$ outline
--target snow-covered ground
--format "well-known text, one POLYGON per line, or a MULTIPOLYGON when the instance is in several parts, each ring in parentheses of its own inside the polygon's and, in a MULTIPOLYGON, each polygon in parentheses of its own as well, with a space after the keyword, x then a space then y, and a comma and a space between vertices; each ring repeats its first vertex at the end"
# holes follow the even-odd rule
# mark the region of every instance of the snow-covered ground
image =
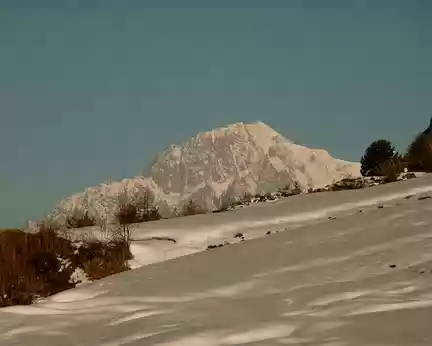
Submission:
MULTIPOLYGON (((430 185, 423 183, 430 180, 422 178, 362 190, 334 192, 325 192, 308 195, 294 196, 279 200, 248 206, 232 211, 164 220, 154 222, 138 224, 133 226, 133 242, 131 247, 134 258, 130 264, 134 268, 206 250, 208 246, 229 243, 236 243, 242 240, 234 236, 241 232, 245 240, 263 237, 268 231, 272 233, 288 230, 327 219, 331 217, 351 214, 366 208, 374 208, 377 204, 402 199, 408 195, 432 191, 432 179, 430 185), (157 240, 163 237, 167 240, 157 240)), ((76 235, 85 233, 104 238, 104 234, 98 226, 74 231, 76 235)))
POLYGON ((323 193, 295 196, 280 201, 257 204, 237 211, 158 221, 137 226, 134 235, 133 251, 136 256, 135 266, 151 264, 58 294, 31 306, 19 306, 0 310, 0 345, 145 345, 174 346, 265 345, 324 345, 329 346, 362 345, 432 345, 430 326, 432 309, 432 197, 432 175, 419 178, 362 190, 323 193), (230 245, 206 251, 207 245, 216 245, 226 242, 230 245), (177 241, 147 240, 155 236, 173 238, 177 241), (233 237, 239 232, 244 233, 245 241, 233 237), (164 260, 195 252, 195 254, 168 261, 164 260))

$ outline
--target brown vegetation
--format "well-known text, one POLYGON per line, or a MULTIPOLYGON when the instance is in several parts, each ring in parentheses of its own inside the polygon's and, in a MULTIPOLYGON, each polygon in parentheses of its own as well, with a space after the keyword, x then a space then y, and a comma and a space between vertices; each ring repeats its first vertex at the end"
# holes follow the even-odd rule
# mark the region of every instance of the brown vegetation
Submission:
POLYGON ((77 228, 82 228, 86 227, 95 226, 96 224, 96 220, 88 215, 88 211, 84 212, 81 212, 75 211, 73 215, 68 216, 66 222, 66 227, 70 229, 77 228))
POLYGON ((290 185, 290 184, 285 185, 283 188, 278 189, 278 193, 283 197, 288 197, 300 194, 302 193, 302 189, 300 185, 296 180, 294 183, 290 185))
POLYGON ((122 225, 126 225, 136 223, 151 221, 155 221, 161 219, 161 216, 158 209, 154 204, 154 197, 151 193, 149 189, 145 189, 143 194, 137 197, 133 200, 128 198, 126 192, 119 196, 118 207, 115 216, 118 222, 122 225))
POLYGON ((390 159, 379 165, 377 171, 377 175, 380 176, 384 177, 384 182, 388 183, 389 182, 396 182, 398 179, 399 175, 403 172, 404 172, 405 167, 404 163, 402 159, 398 157, 399 158, 390 159))
POLYGON ((336 182, 330 186, 326 186, 326 191, 331 191, 350 190, 361 189, 366 187, 367 185, 364 179, 360 178, 345 178, 340 181, 336 182))
POLYGON ((132 258, 128 245, 121 241, 112 239, 107 242, 101 242, 94 240, 84 240, 78 248, 71 240, 61 236, 59 230, 47 222, 40 222, 38 233, 27 233, 19 229, 8 229, 0 232, 0 307, 16 305, 30 304, 38 297, 45 297, 76 286, 70 279, 72 273, 78 268, 82 268, 89 278, 94 280, 129 269, 127 260, 132 258))
POLYGON ((197 205, 197 203, 193 200, 192 199, 184 206, 182 216, 188 216, 192 215, 205 214, 206 212, 206 210, 197 205))
POLYGON ((89 278, 93 280, 97 280, 114 274, 129 270, 128 262, 132 257, 128 244, 120 240, 114 239, 107 242, 94 239, 85 241, 74 258, 76 266, 82 268, 89 278))
POLYGON ((0 233, 0 307, 21 304, 30 304, 36 296, 46 296, 56 293, 73 286, 68 282, 71 274, 71 268, 64 268, 64 270, 60 270, 61 264, 58 257, 65 258, 73 256, 73 248, 70 242, 58 237, 55 229, 45 227, 35 234, 26 233, 21 230, 8 230, 0 233))
POLYGON ((408 170, 412 172, 432 172, 432 137, 430 134, 426 134, 422 133, 416 137, 409 146, 405 158, 406 163, 407 161, 408 170))

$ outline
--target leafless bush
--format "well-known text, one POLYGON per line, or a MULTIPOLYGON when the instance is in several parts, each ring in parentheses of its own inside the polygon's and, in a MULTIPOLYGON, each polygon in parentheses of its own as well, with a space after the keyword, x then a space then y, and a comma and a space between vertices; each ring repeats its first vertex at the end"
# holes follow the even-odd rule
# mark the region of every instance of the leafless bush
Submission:
POLYGON ((132 239, 132 235, 133 231, 132 227, 128 224, 119 224, 114 229, 110 229, 109 234, 109 239, 111 242, 122 243, 126 245, 128 247, 130 247, 132 239))
POLYGON ((403 162, 401 158, 397 158, 393 159, 390 159, 383 163, 379 165, 377 172, 379 176, 383 176, 384 178, 384 182, 394 182, 398 180, 399 175, 403 172, 405 167, 403 162))
POLYGON ((356 178, 352 179, 346 178, 340 181, 336 182, 329 186, 326 186, 325 190, 330 191, 352 190, 358 189, 362 189, 368 186, 365 180, 361 178, 356 178))
POLYGON ((80 248, 78 253, 75 257, 75 263, 78 267, 82 268, 89 278, 93 280, 97 280, 107 276, 122 272, 130 269, 127 261, 132 258, 132 257, 129 247, 122 241, 111 239, 108 241, 104 241, 96 239, 87 239, 80 248))
POLYGON ((94 226, 96 225, 96 221, 95 219, 90 217, 88 213, 88 211, 83 212, 78 210, 74 210, 73 214, 68 216, 66 220, 66 227, 70 229, 77 228, 81 228, 94 226))
POLYGON ((286 185, 282 188, 278 189, 278 193, 283 197, 287 197, 300 194, 302 193, 302 189, 300 185, 297 181, 294 181, 293 184, 288 184, 286 185))
POLYGON ((253 196, 251 193, 246 191, 247 192, 244 192, 240 199, 241 203, 246 204, 250 204, 252 202, 253 196))
POLYGON ((126 192, 119 196, 117 210, 115 214, 116 219, 121 225, 144 222, 151 221, 155 221, 161 219, 161 216, 158 209, 154 204, 154 197, 149 189, 145 189, 142 194, 133 198, 129 198, 126 192))
POLYGON ((205 214, 206 213, 205 209, 202 208, 197 205, 195 201, 191 199, 188 203, 184 206, 182 215, 185 216, 201 214, 205 214))
POLYGON ((58 236, 56 229, 45 227, 40 229, 38 233, 26 233, 21 230, 9 230, 0 232, 0 307, 21 304, 30 304, 33 300, 35 296, 45 296, 59 292, 73 286, 68 282, 71 274, 70 268, 64 268, 60 271, 61 265, 58 257, 65 258, 73 255, 73 248, 70 242, 58 236))
POLYGON ((82 237, 81 246, 77 247, 70 237, 63 235, 61 229, 48 220, 44 220, 38 224, 38 231, 34 233, 27 233, 19 229, 8 229, 0 232, 0 307, 22 304, 30 304, 38 296, 45 297, 75 286, 69 279, 76 268, 84 269, 88 276, 94 280, 129 269, 127 260, 131 258, 131 253, 128 245, 125 241, 112 239, 108 242, 82 237))

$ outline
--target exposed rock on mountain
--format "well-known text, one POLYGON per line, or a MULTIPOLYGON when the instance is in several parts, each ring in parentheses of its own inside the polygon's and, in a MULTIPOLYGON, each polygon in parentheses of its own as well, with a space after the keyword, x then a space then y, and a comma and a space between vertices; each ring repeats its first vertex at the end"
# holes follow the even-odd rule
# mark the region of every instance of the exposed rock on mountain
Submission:
POLYGON ((173 145, 155 157, 152 165, 145 171, 144 176, 112 183, 105 183, 87 189, 82 193, 77 194, 60 203, 55 212, 60 216, 65 215, 75 210, 86 210, 98 220, 111 219, 119 194, 126 194, 132 199, 139 195, 146 187, 152 192, 163 216, 171 216, 174 208, 180 209, 192 198, 199 204, 209 210, 221 207, 222 204, 246 192, 254 194, 274 191, 278 188, 296 182, 305 190, 312 188, 320 188, 349 176, 360 176, 360 164, 335 159, 324 150, 310 149, 293 143, 262 122, 250 124, 240 123, 198 134, 179 146, 173 145))

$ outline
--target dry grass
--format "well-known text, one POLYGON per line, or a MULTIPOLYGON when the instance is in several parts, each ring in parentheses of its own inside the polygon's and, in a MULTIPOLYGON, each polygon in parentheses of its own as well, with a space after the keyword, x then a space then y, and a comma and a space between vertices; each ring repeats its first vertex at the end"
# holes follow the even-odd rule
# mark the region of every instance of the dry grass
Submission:
POLYGON ((21 230, 8 230, 0 233, 0 307, 21 304, 30 304, 36 296, 47 296, 69 288, 74 287, 69 282, 70 275, 72 274, 71 269, 60 270, 61 264, 58 257, 66 258, 73 255, 73 248, 70 242, 59 237, 56 230, 52 228, 42 227, 37 234, 26 233, 21 230))
POLYGON ((69 278, 76 268, 82 268, 91 279, 96 280, 129 269, 128 261, 132 256, 128 244, 118 239, 112 239, 106 243, 94 240, 88 240, 83 242, 82 246, 77 249, 70 239, 61 236, 59 229, 45 221, 39 224, 39 229, 37 233, 27 233, 19 229, 8 229, 0 232, 0 307, 31 304, 36 297, 45 297, 65 290, 74 287, 69 278), (64 266, 65 261, 70 265, 64 266))
POLYGON ((107 242, 94 239, 85 241, 74 258, 75 266, 82 268, 89 278, 93 280, 97 280, 107 276, 122 272, 130 269, 127 261, 132 258, 132 255, 128 245, 121 241, 112 240, 107 242))
POLYGON ((197 205, 197 203, 193 200, 189 200, 188 204, 187 204, 184 206, 182 216, 188 216, 192 215, 205 214, 206 212, 207 211, 197 205))
POLYGON ((404 172, 405 167, 404 163, 402 159, 396 158, 398 159, 391 159, 385 162, 380 165, 379 166, 377 171, 378 175, 384 177, 384 182, 394 182, 398 180, 399 175, 403 172, 404 172))

